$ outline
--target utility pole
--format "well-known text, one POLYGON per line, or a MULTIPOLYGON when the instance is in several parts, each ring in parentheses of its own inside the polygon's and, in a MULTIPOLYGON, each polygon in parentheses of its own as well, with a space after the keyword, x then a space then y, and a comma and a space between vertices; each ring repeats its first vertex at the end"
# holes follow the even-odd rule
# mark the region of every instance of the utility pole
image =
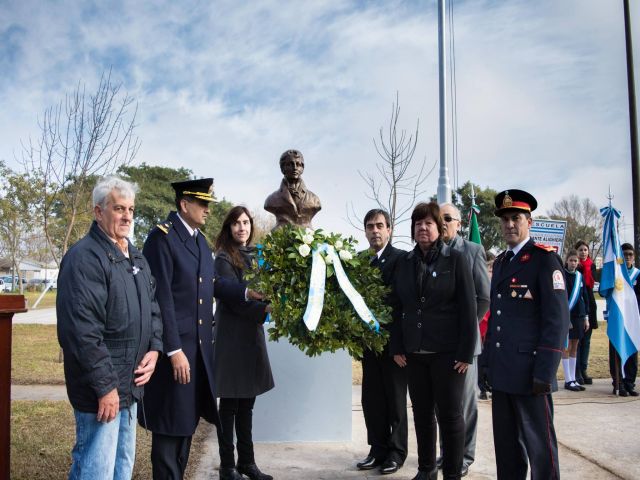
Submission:
POLYGON ((640 165, 638 143, 638 133, 635 86, 633 54, 631 30, 630 25, 630 15, 629 0, 623 0, 624 8, 624 17, 627 69, 628 96, 629 106, 629 115, 631 150, 631 165, 632 187, 633 213, 633 231, 634 247, 636 254, 636 266, 640 261, 639 257, 640 249, 640 165))
POLYGON ((449 182, 447 164, 447 143, 446 120, 446 60, 445 49, 446 45, 445 38, 445 19, 446 15, 445 0, 438 0, 438 23, 439 77, 439 120, 440 154, 440 163, 437 193, 437 200, 439 204, 446 203, 450 203, 452 198, 451 189, 449 182))

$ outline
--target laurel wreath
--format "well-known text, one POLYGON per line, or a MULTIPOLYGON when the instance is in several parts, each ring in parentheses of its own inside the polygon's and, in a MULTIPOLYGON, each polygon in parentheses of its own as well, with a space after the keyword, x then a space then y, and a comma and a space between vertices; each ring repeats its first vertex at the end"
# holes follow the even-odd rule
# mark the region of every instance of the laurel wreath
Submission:
POLYGON ((324 244, 331 245, 339 255, 346 274, 380 324, 391 322, 391 309, 383 302, 389 291, 383 284, 379 269, 370 266, 370 254, 368 250, 357 254, 355 248, 357 241, 334 233, 325 234, 321 229, 314 230, 291 226, 286 226, 269 233, 258 248, 258 260, 253 269, 246 277, 252 288, 265 294, 272 304, 271 323, 268 330, 271 341, 284 337, 309 356, 345 349, 355 358, 361 358, 365 349, 381 352, 388 340, 388 332, 383 329, 377 331, 358 316, 350 302, 339 287, 332 264, 327 264, 324 304, 318 327, 313 331, 309 331, 303 321, 308 299, 312 252, 324 244))

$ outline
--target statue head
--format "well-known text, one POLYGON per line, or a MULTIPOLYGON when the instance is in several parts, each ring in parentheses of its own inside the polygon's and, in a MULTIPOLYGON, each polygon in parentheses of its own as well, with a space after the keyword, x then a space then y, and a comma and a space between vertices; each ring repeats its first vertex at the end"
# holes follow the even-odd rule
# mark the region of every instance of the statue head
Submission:
POLYGON ((289 183, 295 183, 300 181, 304 168, 304 158, 301 152, 294 149, 284 151, 279 160, 281 172, 289 183))

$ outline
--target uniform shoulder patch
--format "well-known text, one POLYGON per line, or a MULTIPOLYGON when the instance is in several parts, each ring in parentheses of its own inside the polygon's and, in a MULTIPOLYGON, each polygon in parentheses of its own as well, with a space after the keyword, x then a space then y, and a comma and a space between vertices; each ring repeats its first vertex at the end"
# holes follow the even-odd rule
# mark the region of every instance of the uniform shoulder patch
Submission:
POLYGON ((557 252, 557 248, 553 246, 540 243, 534 243, 535 247, 536 247, 547 252, 557 252))
POLYGON ((563 273, 559 270, 555 270, 552 275, 553 289, 556 290, 565 290, 565 281, 563 273))
POLYGON ((172 227, 172 222, 167 221, 159 224, 157 224, 157 228, 163 232, 163 233, 168 234, 169 231, 172 227))

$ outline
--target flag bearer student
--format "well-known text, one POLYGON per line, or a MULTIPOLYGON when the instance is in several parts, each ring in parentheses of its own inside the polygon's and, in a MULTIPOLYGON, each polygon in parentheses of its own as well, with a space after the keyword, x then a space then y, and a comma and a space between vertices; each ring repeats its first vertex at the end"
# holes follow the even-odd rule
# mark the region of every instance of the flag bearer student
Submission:
MULTIPOLYGON (((384 351, 380 354, 365 349, 363 357, 362 405, 367 431, 367 440, 371 448, 366 458, 356 465, 359 470, 368 470, 379 466, 382 474, 392 474, 402 467, 407 455, 408 448, 407 397, 407 370, 398 366, 388 352, 386 345, 384 351)), ((379 268, 385 285, 390 285, 397 260, 405 252, 392 246, 389 241, 392 233, 389 214, 382 209, 373 209, 366 213, 364 220, 365 234, 370 246, 371 264, 379 268)))
MULTIPOLYGON (((635 389, 635 383, 638 367, 638 353, 636 352, 628 358, 624 365, 624 379, 620 364, 620 358, 610 341, 609 343, 609 364, 613 387, 613 395, 617 392, 619 396, 638 396, 639 394, 635 389)), ((621 247, 626 267, 630 277, 639 307, 640 307, 640 287, 639 283, 640 271, 634 266, 635 254, 633 246, 628 243, 624 243, 621 247)))
POLYGON ((556 374, 569 324, 569 313, 563 268, 559 257, 552 248, 537 244, 530 239, 531 213, 538 206, 535 197, 519 189, 500 192, 495 198, 496 214, 500 219, 502 234, 509 249, 498 256, 494 264, 491 285, 490 316, 485 348, 481 360, 486 367, 493 390, 492 401, 493 430, 498 479, 511 480, 525 480, 530 463, 532 480, 559 479, 559 468, 556 437, 553 422, 553 408, 551 392, 557 390, 556 374))
POLYGON ((565 349, 562 354, 562 363, 565 379, 565 389, 573 391, 583 391, 586 389, 576 381, 576 360, 579 340, 583 337, 584 333, 589 329, 589 296, 581 274, 577 269, 579 262, 578 252, 575 250, 568 250, 565 262, 565 275, 567 282, 567 291, 569 302, 570 318, 571 324, 565 349))
MULTIPOLYGON (((490 285, 484 249, 481 245, 465 239, 458 235, 461 225, 461 213, 453 204, 445 203, 440 206, 440 211, 444 227, 443 239, 451 248, 464 254, 471 268, 475 293, 478 322, 478 325, 489 309, 489 301, 490 285)), ((463 464, 461 471, 461 476, 467 476, 470 465, 474 462, 475 456, 478 413, 476 392, 478 375, 477 358, 481 351, 481 338, 478 330, 473 363, 469 365, 465 379, 463 395, 463 413, 465 424, 465 434, 463 464)), ((442 469, 442 444, 440 440, 440 454, 437 460, 438 469, 442 469)))
POLYGON ((214 199, 212 192, 213 178, 174 182, 176 212, 171 212, 166 221, 158 225, 150 232, 143 249, 157 283, 157 297, 162 316, 164 350, 167 354, 159 359, 155 374, 145 388, 146 400, 146 416, 138 412, 139 423, 153 432, 151 454, 153 477, 157 479, 183 479, 189 455, 192 436, 201 418, 220 427, 213 378, 213 345, 212 332, 214 295, 230 302, 244 302, 246 298, 259 299, 259 295, 239 283, 221 279, 216 281, 212 252, 204 236, 199 230, 204 225, 209 212, 209 205, 214 199))

